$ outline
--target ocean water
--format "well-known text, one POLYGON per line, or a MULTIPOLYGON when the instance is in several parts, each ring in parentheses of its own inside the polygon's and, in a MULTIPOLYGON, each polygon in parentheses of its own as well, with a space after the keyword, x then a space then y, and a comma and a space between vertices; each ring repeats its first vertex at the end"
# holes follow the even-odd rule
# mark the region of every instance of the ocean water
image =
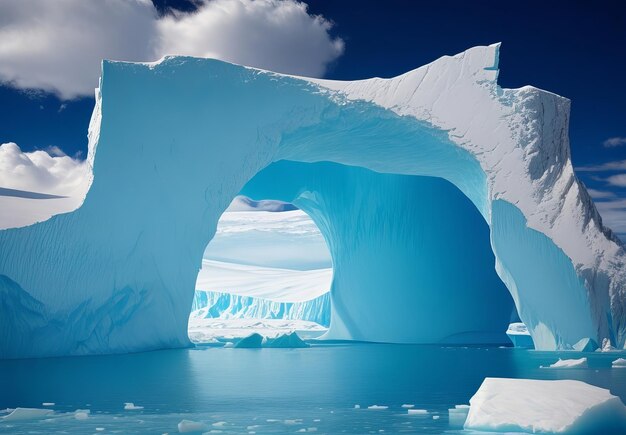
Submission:
POLYGON ((309 432, 335 434, 463 432, 449 426, 446 409, 468 402, 485 377, 504 377, 550 379, 576 379, 609 389, 626 402, 626 369, 611 369, 611 362, 624 353, 599 353, 585 354, 589 359, 589 369, 540 369, 559 358, 577 358, 584 355, 576 352, 550 353, 511 348, 483 347, 454 347, 353 343, 325 343, 302 349, 242 349, 203 347, 121 355, 15 360, 0 360, 0 409, 20 407, 42 407, 43 402, 53 402, 54 415, 50 418, 34 421, 0 422, 0 433, 22 434, 83 433, 178 433, 178 422, 189 420, 204 423, 203 432, 233 434, 268 434, 309 432), (408 415, 402 404, 411 404, 429 411, 426 417, 408 415), (87 419, 77 419, 73 413, 77 409, 91 410, 87 419), (124 410, 124 402, 133 402, 141 410, 124 410), (372 405, 388 406, 388 409, 372 410, 366 408, 372 405))

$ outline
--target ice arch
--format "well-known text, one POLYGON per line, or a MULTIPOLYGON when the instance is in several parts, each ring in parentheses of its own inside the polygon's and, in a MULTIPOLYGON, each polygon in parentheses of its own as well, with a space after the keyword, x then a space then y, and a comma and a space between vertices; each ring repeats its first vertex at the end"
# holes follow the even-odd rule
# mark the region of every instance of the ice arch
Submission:
MULTIPOLYGON (((328 161, 388 174, 441 178, 454 185, 474 204, 489 227, 496 268, 540 349, 566 348, 587 337, 597 341, 607 338, 623 348, 626 330, 624 249, 602 222, 585 189, 576 178, 570 162, 567 129, 570 104, 566 99, 531 87, 511 90, 497 86, 498 45, 473 48, 454 57, 446 57, 396 78, 338 82, 290 77, 207 59, 171 57, 154 64, 105 62, 90 130, 89 161, 93 168, 94 180, 81 208, 33 226, 0 232, 0 356, 11 357, 132 351, 187 345, 186 320, 203 251, 212 236, 219 216, 244 185, 265 167, 282 159, 306 163, 328 161)), ((345 334, 368 338, 361 325, 369 319, 357 317, 342 325, 345 334)), ((315 190, 298 192, 299 201, 316 201, 315 190)), ((374 210, 361 209, 376 226, 374 210)), ((447 240, 449 250, 459 249, 447 240)))

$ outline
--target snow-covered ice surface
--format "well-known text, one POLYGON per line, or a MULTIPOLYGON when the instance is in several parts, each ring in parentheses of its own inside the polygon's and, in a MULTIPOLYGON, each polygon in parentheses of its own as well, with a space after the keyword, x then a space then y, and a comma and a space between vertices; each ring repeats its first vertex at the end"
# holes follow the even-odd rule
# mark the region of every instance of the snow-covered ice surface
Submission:
POLYGON ((476 393, 470 400, 470 409, 464 427, 469 430, 502 432, 557 433, 626 433, 626 408, 620 399, 605 389, 574 380, 557 380, 551 381, 522 379, 486 378, 476 393))
POLYGON ((267 319, 249 318, 229 319, 197 318, 191 317, 189 323, 189 336, 192 342, 197 344, 223 342, 245 337, 253 333, 258 333, 270 337, 274 337, 292 332, 296 332, 301 337, 305 339, 318 338, 328 331, 326 328, 315 322, 303 320, 283 319, 267 319))
POLYGON ((89 133, 88 168, 93 168, 93 181, 81 208, 35 225, 0 231, 0 294, 9 315, 0 317, 0 357, 16 357, 127 352, 189 345, 187 320, 205 248, 215 233, 218 219, 236 195, 291 202, 314 219, 330 249, 334 270, 330 338, 409 343, 504 343, 513 300, 522 321, 527 325, 537 350, 570 349, 584 337, 623 348, 626 340, 626 274, 624 247, 602 223, 591 199, 572 169, 568 140, 569 100, 536 88, 504 89, 497 85, 499 44, 472 48, 393 78, 344 82, 292 77, 207 59, 168 57, 152 65, 105 61, 89 133))
POLYGON ((252 296, 276 302, 300 302, 314 299, 326 293, 330 290, 332 278, 332 268, 309 270, 297 270, 230 263, 203 259, 202 268, 198 274, 195 290, 238 294, 242 296, 252 296))
POLYGON ((200 276, 206 276, 203 270, 211 265, 205 265, 204 261, 211 260, 219 262, 270 267, 281 269, 312 270, 331 269, 331 260, 327 245, 319 229, 307 214, 301 210, 274 211, 285 209, 285 202, 271 201, 269 206, 266 201, 259 201, 254 209, 250 206, 243 208, 240 202, 246 197, 238 196, 231 203, 227 211, 222 214, 218 222, 215 235, 205 250, 203 264, 200 276))

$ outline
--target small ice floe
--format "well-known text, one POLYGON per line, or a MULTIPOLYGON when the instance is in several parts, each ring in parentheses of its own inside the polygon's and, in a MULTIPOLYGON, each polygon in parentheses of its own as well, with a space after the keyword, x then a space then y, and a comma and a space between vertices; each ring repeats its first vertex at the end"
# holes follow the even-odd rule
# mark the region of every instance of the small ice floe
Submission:
POLYGON ((433 420, 437 420, 441 417, 438 415, 433 415, 432 418, 433 420))
POLYGON ((388 406, 382 405, 372 405, 367 407, 369 408, 367 409, 374 410, 384 410, 388 409, 388 406))
POLYGON ((590 385, 580 381, 570 380, 542 380, 520 379, 486 378, 477 392, 470 400, 470 409, 463 429, 479 431, 550 433, 626 433, 626 408, 619 398, 611 394, 608 390, 590 385))
POLYGON ((224 421, 218 421, 220 422, 216 422, 211 425, 214 427, 223 427, 228 423, 224 421))
POLYGON ((20 407, 14 409, 11 413, 1 418, 0 417, 0 421, 10 421, 29 420, 33 420, 42 419, 50 416, 55 412, 49 409, 29 408, 18 408, 20 407))
POLYGON ((311 432, 316 432, 317 430, 317 428, 315 427, 312 427, 308 428, 302 428, 296 431, 296 432, 300 433, 311 432))
POLYGON ((190 420, 185 420, 185 419, 178 423, 178 429, 179 433, 199 432, 203 432, 208 430, 207 425, 203 423, 190 420))
POLYGON ((354 409, 359 409, 362 407, 358 404, 355 404, 354 407, 354 409))
POLYGON ((124 410, 140 410, 145 408, 142 406, 135 405, 134 403, 130 402, 126 402, 124 405, 124 410))
POLYGON ((106 429, 103 427, 96 427, 95 430, 98 431, 103 431, 106 429))
POLYGON ((470 405, 454 405, 456 407, 448 410, 449 421, 449 425, 456 428, 463 427, 465 423, 469 411, 470 405))
POLYGON ((414 408, 415 405, 411 404, 405 404, 401 405, 402 408, 411 409, 409 408, 414 408))
POLYGON ((234 348, 235 346, 233 342, 226 342, 223 347, 226 348, 234 348))
POLYGON ((626 368, 626 359, 622 358, 618 358, 612 362, 612 367, 615 368, 626 368))
POLYGON ((302 419, 286 419, 288 420, 284 420, 284 424, 289 425, 297 425, 302 424, 302 419))
POLYGON ((408 415, 423 416, 428 416, 429 414, 429 412, 427 410, 423 409, 408 409, 407 411, 408 415))
POLYGON ((540 366, 540 368, 562 369, 565 368, 587 368, 587 358, 583 358, 577 359, 560 359, 556 362, 548 366, 540 366))
POLYGON ((53 402, 44 402, 43 401, 42 406, 53 406, 56 404, 53 402))
POLYGON ((77 409, 74 413, 74 415, 75 419, 80 420, 84 420, 88 418, 90 413, 90 410, 88 409, 77 409))

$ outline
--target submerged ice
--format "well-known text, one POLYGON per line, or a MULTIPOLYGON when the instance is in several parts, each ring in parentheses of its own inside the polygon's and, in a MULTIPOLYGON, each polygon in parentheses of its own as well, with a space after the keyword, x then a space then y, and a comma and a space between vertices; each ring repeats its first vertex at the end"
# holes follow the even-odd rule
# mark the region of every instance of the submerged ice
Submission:
POLYGON ((105 62, 89 133, 88 165, 93 171, 93 182, 80 208, 31 226, 0 231, 0 356, 17 357, 126 352, 189 345, 187 321, 205 248, 214 235, 219 217, 240 192, 255 200, 269 198, 293 203, 312 217, 329 246, 334 270, 330 296, 330 338, 413 343, 506 343, 505 333, 515 307, 538 349, 568 349, 585 339, 622 348, 626 339, 626 275, 624 247, 603 224, 585 188, 576 178, 570 160, 568 138, 569 100, 535 88, 503 89, 497 85, 499 44, 445 57, 395 78, 341 82, 285 76, 208 59, 169 57, 152 64, 105 62))

